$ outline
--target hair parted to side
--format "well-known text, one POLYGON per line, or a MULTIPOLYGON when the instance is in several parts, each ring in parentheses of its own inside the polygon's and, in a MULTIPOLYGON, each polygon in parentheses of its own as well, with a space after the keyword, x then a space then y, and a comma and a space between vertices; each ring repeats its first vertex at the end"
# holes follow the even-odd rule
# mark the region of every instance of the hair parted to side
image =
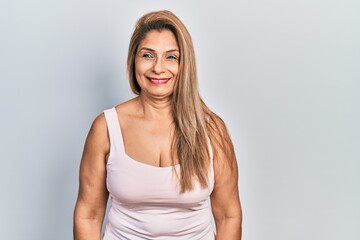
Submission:
MULTIPOLYGON (((167 30, 172 32, 176 38, 180 53, 179 70, 175 82, 174 91, 172 95, 172 104, 175 129, 173 135, 172 146, 173 160, 178 159, 181 170, 180 178, 181 193, 192 190, 194 186, 194 180, 197 180, 203 188, 208 187, 208 176, 210 163, 209 144, 209 137, 212 146, 218 146, 228 154, 233 153, 233 148, 225 126, 221 119, 208 108, 202 100, 199 94, 195 57, 195 53, 191 37, 185 26, 178 17, 171 12, 166 10, 162 10, 148 13, 141 17, 137 22, 129 44, 127 63, 127 67, 131 90, 137 95, 141 95, 141 89, 136 79, 135 72, 135 58, 137 53, 138 47, 149 31, 156 30, 160 31, 167 30)), ((214 159, 218 153, 214 151, 214 159)))

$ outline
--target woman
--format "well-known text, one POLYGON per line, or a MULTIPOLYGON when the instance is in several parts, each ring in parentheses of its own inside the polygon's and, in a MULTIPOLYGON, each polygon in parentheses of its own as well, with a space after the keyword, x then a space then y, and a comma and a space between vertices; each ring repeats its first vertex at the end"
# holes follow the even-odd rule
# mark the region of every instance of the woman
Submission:
POLYGON ((109 192, 112 202, 103 239, 107 240, 128 239, 132 240, 141 239, 199 239, 210 240, 215 238, 211 225, 212 214, 214 216, 216 227, 216 239, 235 240, 241 239, 241 225, 242 217, 238 189, 237 164, 232 144, 223 121, 208 108, 201 99, 198 92, 194 49, 190 35, 181 21, 169 11, 159 11, 146 14, 138 21, 130 42, 127 63, 131 89, 138 96, 105 112, 95 119, 87 137, 81 162, 79 194, 74 213, 74 236, 76 240, 99 240, 109 192))

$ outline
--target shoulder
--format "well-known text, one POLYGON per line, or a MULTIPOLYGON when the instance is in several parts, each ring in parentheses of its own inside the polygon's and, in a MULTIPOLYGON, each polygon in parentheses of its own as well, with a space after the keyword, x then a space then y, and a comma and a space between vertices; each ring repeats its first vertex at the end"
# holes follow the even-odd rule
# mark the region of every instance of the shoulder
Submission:
POLYGON ((138 108, 139 110, 138 103, 138 98, 136 97, 129 100, 119 104, 115 106, 115 109, 118 115, 118 116, 122 116, 133 115, 138 108))
POLYGON ((106 147, 108 144, 109 146, 108 130, 105 116, 104 112, 102 112, 94 119, 90 128, 89 133, 87 138, 87 142, 94 144, 94 145, 106 147))
MULTIPOLYGON (((111 108, 105 110, 97 116, 95 118, 93 121, 90 129, 90 133, 93 134, 103 136, 108 136, 108 126, 106 116, 106 112, 112 109, 109 109, 111 108)), ((115 111, 119 118, 120 115, 121 116, 130 114, 133 109, 135 108, 134 105, 136 101, 136 97, 132 99, 127 101, 119 104, 114 107, 115 111)))
POLYGON ((213 148, 214 156, 214 161, 216 167, 221 168, 234 169, 234 164, 236 164, 236 159, 233 144, 225 123, 219 116, 214 113, 210 113, 208 116, 207 126, 208 130, 208 134, 213 148))
POLYGON ((106 120, 104 112, 103 112, 96 116, 92 123, 90 130, 91 133, 101 134, 102 133, 105 131, 107 131, 107 127, 106 120))
MULTIPOLYGON (((92 123, 86 139, 85 148, 85 153, 89 153, 92 155, 96 155, 100 154, 101 156, 109 154, 110 148, 110 140, 111 128, 113 121, 112 119, 107 119, 107 112, 112 109, 106 109, 98 115, 95 118, 92 123)), ((122 115, 128 111, 127 109, 131 109, 131 105, 134 100, 129 100, 129 101, 119 104, 114 107, 117 115, 122 115)), ((111 115, 108 116, 112 117, 111 115)))
POLYGON ((208 131, 211 138, 222 138, 229 135, 228 132, 225 122, 216 114, 212 112, 211 112, 206 115, 208 131))

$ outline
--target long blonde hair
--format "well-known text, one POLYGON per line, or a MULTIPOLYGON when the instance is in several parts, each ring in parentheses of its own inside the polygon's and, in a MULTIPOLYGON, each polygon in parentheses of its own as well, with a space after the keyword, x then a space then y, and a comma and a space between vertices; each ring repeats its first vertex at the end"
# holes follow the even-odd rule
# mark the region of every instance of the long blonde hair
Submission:
POLYGON ((145 37, 148 32, 154 30, 170 30, 176 38, 180 53, 179 69, 175 83, 174 91, 172 95, 172 103, 173 115, 175 127, 172 144, 173 161, 178 158, 181 170, 180 179, 181 192, 191 191, 194 186, 194 180, 197 180, 203 188, 208 187, 208 176, 210 163, 209 144, 208 136, 213 139, 217 140, 211 137, 213 131, 217 128, 217 124, 209 124, 209 122, 216 123, 215 118, 219 118, 209 110, 202 100, 199 94, 195 57, 195 53, 191 37, 185 26, 176 15, 169 11, 165 10, 147 13, 138 20, 129 45, 127 64, 130 87, 135 94, 140 95, 141 89, 135 77, 135 58, 138 46, 145 37))

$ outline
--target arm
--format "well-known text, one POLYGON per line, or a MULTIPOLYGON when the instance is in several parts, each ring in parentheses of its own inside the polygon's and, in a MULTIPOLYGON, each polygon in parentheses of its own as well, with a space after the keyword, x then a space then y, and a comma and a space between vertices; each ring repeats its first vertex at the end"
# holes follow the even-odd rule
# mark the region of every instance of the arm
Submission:
POLYGON ((216 127, 211 127, 215 130, 212 136, 212 143, 214 151, 214 166, 215 182, 214 189, 210 197, 212 210, 214 216, 216 227, 216 240, 241 240, 242 226, 242 213, 239 196, 238 185, 238 171, 236 158, 231 140, 224 124, 221 119, 215 119, 215 123, 216 127))
POLYGON ((100 240, 101 231, 103 220, 105 213, 108 196, 108 192, 106 188, 106 157, 109 151, 110 146, 104 114, 102 114, 95 119, 87 137, 80 166, 80 180, 78 197, 74 212, 74 240, 100 240))

